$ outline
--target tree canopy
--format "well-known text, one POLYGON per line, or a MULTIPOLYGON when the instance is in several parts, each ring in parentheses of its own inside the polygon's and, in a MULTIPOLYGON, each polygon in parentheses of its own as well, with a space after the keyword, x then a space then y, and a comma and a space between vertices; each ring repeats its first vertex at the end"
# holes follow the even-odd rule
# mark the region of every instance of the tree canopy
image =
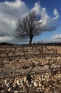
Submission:
POLYGON ((39 34, 39 32, 40 34, 42 30, 40 30, 40 24, 43 22, 39 22, 38 18, 38 14, 37 16, 35 11, 33 11, 31 12, 26 16, 22 18, 24 19, 20 20, 19 18, 16 28, 16 37, 19 38, 24 39, 29 38, 29 44, 33 43, 32 42, 33 37, 39 34))

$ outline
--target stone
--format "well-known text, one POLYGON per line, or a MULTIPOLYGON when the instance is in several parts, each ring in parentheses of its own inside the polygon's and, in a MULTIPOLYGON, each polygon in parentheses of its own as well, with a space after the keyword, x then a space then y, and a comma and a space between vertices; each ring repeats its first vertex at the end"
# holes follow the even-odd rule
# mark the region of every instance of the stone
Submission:
POLYGON ((38 83, 36 82, 33 83, 35 88, 36 87, 38 86, 38 83))
POLYGON ((4 81, 5 85, 7 83, 7 79, 5 79, 4 81))
POLYGON ((8 90, 9 92, 12 91, 11 87, 9 87, 8 90))
POLYGON ((19 91, 14 91, 14 93, 19 93, 19 91))
POLYGON ((27 80, 26 75, 24 78, 24 82, 28 81, 27 80))
POLYGON ((16 83, 18 84, 16 85, 20 85, 20 80, 18 79, 16 83))
POLYGON ((1 93, 5 93, 4 89, 3 91, 2 89, 1 93))
POLYGON ((6 83, 6 86, 9 87, 11 85, 8 83, 6 83))
POLYGON ((20 85, 23 86, 23 83, 21 81, 20 85))
POLYGON ((39 82, 39 87, 41 87, 41 84, 39 82))

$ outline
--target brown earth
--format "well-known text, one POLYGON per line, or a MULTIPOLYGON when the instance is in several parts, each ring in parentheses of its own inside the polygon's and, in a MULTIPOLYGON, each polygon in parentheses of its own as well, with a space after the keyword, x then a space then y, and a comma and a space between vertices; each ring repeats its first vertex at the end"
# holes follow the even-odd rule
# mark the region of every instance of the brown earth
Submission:
MULTIPOLYGON (((38 87, 40 91, 37 92, 25 92, 25 93, 53 93, 55 91, 56 92, 56 90, 59 91, 57 93, 61 93, 61 46, 41 46, 41 45, 32 45, 32 46, 15 46, 13 45, 13 46, 0 46, 0 65, 1 67, 0 67, 0 78, 1 80, 0 81, 1 88, 5 87, 5 88, 8 91, 8 89, 10 89, 11 88, 11 90, 14 90, 12 88, 16 88, 16 86, 15 85, 17 84, 19 88, 21 87, 23 89, 23 86, 25 90, 28 91, 26 90, 26 85, 28 90, 29 88, 33 90, 34 89, 37 91, 38 90, 38 87), (24 78, 24 83, 20 83, 20 84, 24 84, 20 86, 20 85, 17 84, 18 83, 17 81, 20 79, 21 80, 22 77, 24 78), (31 77, 32 77, 32 81, 33 83, 29 84, 29 80, 27 78, 28 75, 30 74, 31 77), (9 60, 10 55, 12 58, 14 55, 17 55, 15 56, 14 59, 9 60), (48 54, 48 56, 47 57, 45 56, 45 57, 43 57, 44 55, 43 53, 45 53, 46 52, 47 53, 46 55, 48 54), (37 56, 40 55, 40 52, 43 52, 43 53, 41 53, 41 55, 43 54, 43 56, 37 56), (37 54, 36 56, 32 56, 32 55, 34 55, 34 53, 37 54), (24 56, 24 52, 27 57, 27 58, 24 56), (49 53, 51 53, 52 57, 49 55, 49 53), (7 81, 6 84, 4 82, 7 81), (8 83, 10 84, 7 86, 8 83), (53 71, 50 70, 53 69, 53 71), (17 83, 15 84, 15 82, 17 82, 17 83), (54 51, 52 51, 53 49, 54 51), (57 52, 57 54, 55 52, 57 52), (28 57, 27 55, 29 55, 28 57), (43 76, 45 76, 44 78, 43 76), (15 77, 14 79, 13 77, 15 77), (12 81, 10 81, 12 79, 12 81), (18 80, 16 81, 16 79, 18 80), (48 91, 48 89, 50 90, 48 91), (21 57, 22 54, 22 57, 21 57), (9 79, 9 80, 6 80, 9 79), (7 56, 7 55, 9 55, 7 56), (16 56, 18 56, 16 57, 16 56), (38 73, 38 72, 40 72, 38 73), (52 73, 52 72, 54 72, 52 73), (35 73, 37 73, 35 74, 35 73), (45 75, 45 74, 47 74, 45 75), (1 82, 1 81, 3 81, 1 82), (12 82, 10 83, 10 82, 12 82), (51 83, 51 82, 53 82, 51 83), (11 84, 12 83, 12 85, 11 84), (4 86, 2 87, 2 86, 4 86), (60 89, 58 90, 58 89, 60 89), (43 91, 45 91, 43 92, 43 91), (57 50, 57 51, 56 51, 57 50), (9 51, 9 52, 8 52, 9 51), (43 51, 44 51, 44 52, 43 51), (30 55, 31 55, 31 56, 30 55), (57 55, 57 56, 56 55, 57 55), (4 57, 5 56, 5 57, 4 57), (19 57, 18 57, 19 56, 19 57), (7 59, 8 58, 8 59, 7 59), (25 78, 24 77, 25 77, 25 78), (37 77, 37 78, 36 78, 37 77), (51 81, 51 82, 50 82, 51 81), (9 85, 10 85, 10 86, 9 85), (60 85, 60 86, 59 85, 60 85), (14 86, 15 86, 15 87, 14 86), (42 92, 41 91, 42 91, 42 92)), ((18 90, 18 88, 17 89, 18 90)), ((8 92, 7 92, 8 93, 8 92)), ((18 93, 18 92, 17 93, 18 93)))
POLYGON ((57 53, 60 54, 61 54, 61 46, 47 46, 47 48, 51 49, 52 48, 57 49, 57 53))

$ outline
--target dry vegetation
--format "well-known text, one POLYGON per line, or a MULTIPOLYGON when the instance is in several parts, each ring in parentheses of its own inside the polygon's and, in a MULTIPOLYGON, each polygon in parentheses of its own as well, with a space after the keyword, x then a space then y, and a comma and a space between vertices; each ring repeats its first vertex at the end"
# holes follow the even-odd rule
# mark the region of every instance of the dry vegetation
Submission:
POLYGON ((43 46, 39 45, 25 46, 16 46, 12 45, 14 46, 0 46, 0 92, 3 93, 61 93, 61 50, 60 46, 43 46))

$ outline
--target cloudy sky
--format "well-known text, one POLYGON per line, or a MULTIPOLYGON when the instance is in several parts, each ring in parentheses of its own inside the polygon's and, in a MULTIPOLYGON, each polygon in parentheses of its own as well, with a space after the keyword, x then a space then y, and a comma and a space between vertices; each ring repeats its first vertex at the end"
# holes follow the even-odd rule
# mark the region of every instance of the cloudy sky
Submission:
MULTIPOLYGON (((48 40, 57 41, 61 41, 61 0, 38 0, 40 1, 36 0, 0 0, 0 42, 6 42, 15 43, 19 43, 20 41, 20 39, 15 38, 14 33, 15 35, 15 32, 16 24, 19 18, 21 19, 25 16, 31 11, 35 10, 37 14, 39 14, 41 17, 40 22, 41 20, 43 21, 42 25, 43 27, 46 26, 46 30, 45 28, 46 31, 45 31, 38 36, 37 36, 33 38, 33 42, 36 41, 46 40, 50 41, 48 40)), ((23 41, 25 42, 27 41, 28 43, 27 39, 26 41, 23 41)))

